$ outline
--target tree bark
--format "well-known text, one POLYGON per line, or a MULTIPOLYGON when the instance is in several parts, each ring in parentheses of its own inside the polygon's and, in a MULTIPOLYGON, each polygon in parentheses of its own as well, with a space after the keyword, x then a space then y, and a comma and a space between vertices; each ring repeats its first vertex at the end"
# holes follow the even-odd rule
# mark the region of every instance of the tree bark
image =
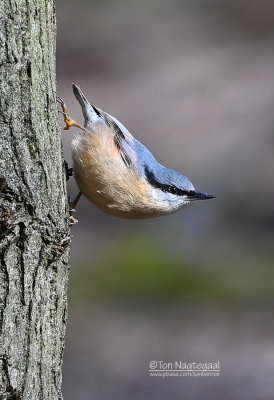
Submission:
POLYGON ((1 92, 0 107, 0 265, 0 399, 46 400, 62 399, 61 388, 61 373, 67 312, 67 293, 70 247, 70 237, 64 167, 56 103, 55 62, 56 26, 54 0, 2 0, 0 7, 0 86, 1 92))

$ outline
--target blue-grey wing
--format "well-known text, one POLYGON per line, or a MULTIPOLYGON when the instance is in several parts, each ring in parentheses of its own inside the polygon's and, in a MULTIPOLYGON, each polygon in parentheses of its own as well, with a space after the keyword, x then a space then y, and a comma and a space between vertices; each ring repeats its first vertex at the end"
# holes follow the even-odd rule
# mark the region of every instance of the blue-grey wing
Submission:
POLYGON ((91 104, 77 85, 73 84, 73 91, 76 98, 79 102, 81 106, 85 120, 85 125, 88 129, 99 123, 105 124, 115 132, 114 141, 120 153, 122 159, 127 167, 137 170, 140 175, 144 175, 144 170, 147 163, 152 166, 156 167, 157 161, 148 149, 134 138, 124 125, 114 117, 91 104))
POLYGON ((137 155, 135 149, 135 139, 130 133, 124 126, 123 124, 114 117, 107 113, 101 110, 96 108, 97 112, 104 118, 104 123, 109 127, 115 132, 114 138, 114 142, 118 149, 120 153, 122 159, 126 166, 134 169, 138 168, 137 163, 138 165, 138 160, 137 155))

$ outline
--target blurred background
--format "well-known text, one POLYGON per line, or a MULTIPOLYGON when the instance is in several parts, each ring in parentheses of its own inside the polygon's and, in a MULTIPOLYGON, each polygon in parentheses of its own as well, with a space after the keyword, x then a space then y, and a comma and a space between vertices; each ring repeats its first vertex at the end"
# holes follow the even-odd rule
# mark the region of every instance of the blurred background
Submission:
MULTIPOLYGON (((167 166, 183 172, 199 190, 216 194, 216 199, 194 204, 173 215, 152 220, 136 221, 121 220, 101 212, 83 198, 79 204, 76 216, 80 223, 72 228, 73 239, 69 299, 69 313, 64 366, 63 391, 65 400, 151 399, 211 399, 272 400, 274 395, 273 365, 274 361, 274 289, 273 250, 274 208, 273 161, 274 85, 274 2, 270 0, 213 0, 87 1, 58 0, 57 5, 58 33, 57 59, 58 93, 65 101, 73 118, 80 123, 83 119, 80 108, 72 93, 71 82, 79 84, 88 98, 97 106, 115 116, 167 166), (221 362, 220 377, 182 377, 163 379, 149 376, 149 363, 153 360, 195 362, 221 362)), ((63 133, 65 159, 71 164, 70 144, 72 131, 63 133)), ((78 190, 71 178, 68 184, 69 195, 75 196, 78 190)))

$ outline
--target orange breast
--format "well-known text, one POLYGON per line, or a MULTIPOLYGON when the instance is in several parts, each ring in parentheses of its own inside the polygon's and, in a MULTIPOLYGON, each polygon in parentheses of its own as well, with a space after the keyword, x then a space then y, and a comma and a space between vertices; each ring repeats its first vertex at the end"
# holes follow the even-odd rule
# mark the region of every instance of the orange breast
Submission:
POLYGON ((114 141, 114 132, 109 128, 103 125, 98 125, 96 131, 89 134, 80 132, 74 139, 72 146, 73 150, 74 174, 80 189, 87 198, 94 204, 105 212, 124 218, 147 218, 164 214, 163 210, 159 210, 153 196, 149 185, 144 178, 140 177, 137 170, 126 166, 114 141))

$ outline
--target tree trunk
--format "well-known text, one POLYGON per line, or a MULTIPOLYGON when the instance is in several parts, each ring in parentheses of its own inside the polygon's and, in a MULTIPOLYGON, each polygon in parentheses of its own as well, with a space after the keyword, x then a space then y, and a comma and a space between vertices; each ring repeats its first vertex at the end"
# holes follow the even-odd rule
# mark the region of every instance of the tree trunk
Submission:
POLYGON ((0 73, 1 77, 0 120, 0 225, 1 230, 0 243, 0 259, 1 263, 0 278, 0 399, 47 400, 61 399, 61 372, 67 311, 67 295, 70 243, 67 209, 67 200, 61 142, 61 136, 57 117, 55 73, 55 50, 56 26, 54 0, 2 0, 0 7, 0 73))

